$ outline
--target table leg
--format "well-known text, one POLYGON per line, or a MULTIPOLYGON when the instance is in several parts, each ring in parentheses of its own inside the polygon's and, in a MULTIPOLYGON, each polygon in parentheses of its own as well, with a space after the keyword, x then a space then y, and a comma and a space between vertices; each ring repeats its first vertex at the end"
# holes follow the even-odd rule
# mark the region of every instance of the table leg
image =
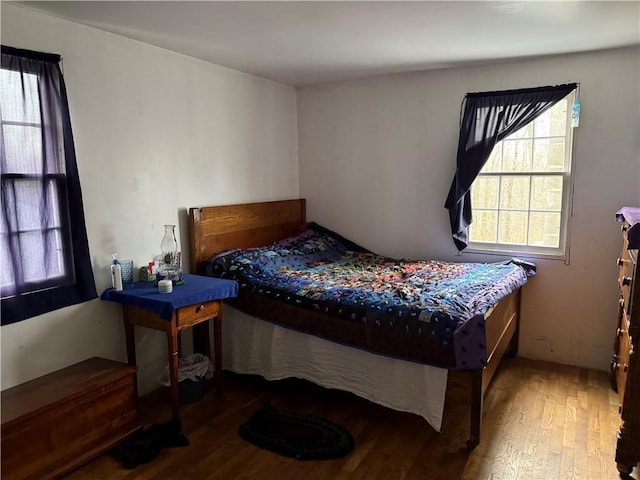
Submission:
MULTIPOLYGON (((135 338, 134 324, 130 320, 130 313, 126 304, 123 308, 123 320, 125 336, 125 340, 127 357, 127 361, 129 365, 137 367, 136 361, 135 338)), ((137 368, 134 377, 134 393, 136 406, 136 410, 139 410, 139 401, 137 379, 137 368)))
POLYGON ((178 331, 173 323, 171 327, 167 332, 169 364, 170 387, 171 391, 172 416, 174 420, 180 420, 179 397, 178 372, 179 349, 178 348, 178 331))
POLYGON ((222 391, 222 309, 213 320, 213 325, 214 333, 213 331, 214 341, 214 384, 217 392, 222 391))
POLYGON ((129 365, 136 366, 135 334, 134 325, 129 319, 129 312, 127 306, 123 306, 123 319, 125 336, 127 359, 129 365))

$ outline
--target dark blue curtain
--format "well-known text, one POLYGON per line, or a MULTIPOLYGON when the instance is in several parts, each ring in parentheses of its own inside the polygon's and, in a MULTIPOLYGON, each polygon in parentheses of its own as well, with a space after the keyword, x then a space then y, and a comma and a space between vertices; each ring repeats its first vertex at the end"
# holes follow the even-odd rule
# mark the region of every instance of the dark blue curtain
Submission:
POLYGON ((456 171, 445 205, 449 211, 450 223, 454 242, 459 252, 468 246, 468 228, 472 221, 472 212, 470 188, 497 143, 526 125, 577 88, 577 83, 562 85, 503 91, 466 94, 461 111, 460 136, 457 150, 456 171))
POLYGON ((1 69, 5 83, 0 100, 0 114, 2 121, 0 132, 0 172, 2 185, 2 222, 0 226, 1 295, 1 324, 5 325, 78 303, 97 298, 86 231, 80 182, 77 166, 65 84, 59 64, 61 56, 1 46, 1 69))

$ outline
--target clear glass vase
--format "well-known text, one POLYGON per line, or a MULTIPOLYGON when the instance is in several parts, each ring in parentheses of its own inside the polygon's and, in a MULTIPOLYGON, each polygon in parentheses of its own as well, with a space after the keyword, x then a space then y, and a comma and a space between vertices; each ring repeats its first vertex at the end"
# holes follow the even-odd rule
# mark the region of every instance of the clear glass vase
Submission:
POLYGON ((175 258, 178 248, 176 239, 175 234, 175 225, 164 225, 164 235, 161 242, 161 250, 163 258, 164 265, 170 265, 174 263, 175 258))
POLYGON ((181 258, 176 239, 175 232, 175 225, 164 225, 164 235, 161 242, 162 263, 159 267, 159 273, 163 276, 175 282, 181 279, 182 275, 181 266, 181 258))

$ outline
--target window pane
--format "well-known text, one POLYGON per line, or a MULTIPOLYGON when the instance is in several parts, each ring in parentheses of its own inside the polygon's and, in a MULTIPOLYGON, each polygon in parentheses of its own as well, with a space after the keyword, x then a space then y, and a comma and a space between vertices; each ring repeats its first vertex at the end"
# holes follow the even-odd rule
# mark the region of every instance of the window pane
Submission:
POLYGON ((477 242, 490 242, 495 243, 497 238, 497 228, 498 212, 490 210, 474 210, 473 215, 473 222, 470 227, 470 240, 477 242))
POLYGON ((2 190, 5 190, 2 200, 4 201, 2 205, 0 216, 0 232, 5 233, 12 231, 17 231, 17 222, 16 213, 15 196, 13 193, 13 181, 10 179, 6 179, 2 178, 2 190))
POLYGON ((0 103, 2 106, 2 120, 6 121, 41 124, 40 116, 39 99, 37 76, 33 74, 23 73, 24 84, 22 82, 20 72, 2 69, 0 72, 0 84, 3 86, 0 89, 0 103))
POLYGON ((510 210, 525 210, 529 208, 529 200, 530 176, 510 176, 508 177, 501 177, 500 202, 500 208, 510 210))
POLYGON ((60 198, 57 181, 49 179, 46 186, 47 204, 47 219, 46 226, 49 228, 55 228, 63 226, 60 212, 61 207, 59 199, 60 198))
POLYGON ((6 287, 13 284, 14 273, 13 272, 13 266, 10 253, 9 246, 9 236, 4 234, 0 236, 0 271, 1 273, 0 280, 2 287, 6 287))
POLYGON ((560 231, 561 217, 560 213, 542 212, 531 212, 529 222, 529 244, 535 246, 553 247, 556 248, 560 246, 560 231))
POLYGON ((499 231, 498 242, 506 244, 519 244, 524 245, 527 241, 527 220, 528 212, 501 211, 499 215, 499 231))
POLYGON ((63 252, 61 239, 58 230, 46 232, 28 232, 20 234, 20 246, 22 254, 22 265, 24 278, 26 282, 41 282, 50 279, 62 276, 64 272, 62 257, 63 252))
POLYGON ((565 137, 567 128, 567 116, 568 104, 567 97, 559 102, 550 109, 551 121, 551 128, 550 135, 554 136, 565 137))
POLYGON ((559 136, 564 137, 566 134, 566 120, 567 100, 563 99, 551 108, 538 117, 534 122, 534 135, 537 137, 559 136))
POLYGON ((506 140, 514 139, 531 138, 533 135, 533 127, 532 123, 529 123, 506 138, 506 140))
POLYGON ((5 146, 6 162, 6 173, 37 174, 42 174, 43 170, 42 157, 41 128, 36 127, 9 125, 4 125, 3 130, 5 146))
POLYGON ((542 210, 560 212, 562 207, 563 193, 563 176, 537 176, 532 178, 531 191, 531 210, 542 210))
POLYGON ((487 162, 484 166, 481 171, 484 173, 496 172, 500 172, 502 168, 502 142, 499 142, 494 148, 487 162))
POLYGON ((550 110, 545 111, 547 112, 542 113, 539 117, 534 120, 534 136, 539 137, 546 137, 550 136, 551 130, 551 115, 550 110))
POLYGON ((60 230, 58 229, 47 231, 46 240, 49 245, 49 253, 45 259, 45 262, 47 266, 47 279, 64 276, 65 274, 63 243, 60 230))
POLYGON ((497 209, 500 184, 500 176, 480 176, 474 182, 471 190, 472 198, 472 204, 474 208, 483 209, 497 209))
POLYGON ((20 245, 22 256, 22 268, 25 282, 33 282, 46 280, 44 261, 45 242, 41 231, 36 232, 28 232, 20 234, 20 245))
POLYGON ((532 140, 503 140, 503 172, 527 172, 531 171, 532 165, 532 140))
POLYGON ((60 219, 59 208, 56 193, 56 187, 54 182, 49 179, 46 191, 43 191, 43 182, 39 180, 16 180, 14 183, 16 200, 20 208, 17 209, 19 231, 32 230, 41 230, 43 226, 50 228, 60 226, 60 219))
POLYGON ((561 172, 565 170, 565 153, 564 149, 565 143, 565 138, 553 138, 549 139, 538 139, 534 140, 534 147, 533 170, 537 172, 561 172))

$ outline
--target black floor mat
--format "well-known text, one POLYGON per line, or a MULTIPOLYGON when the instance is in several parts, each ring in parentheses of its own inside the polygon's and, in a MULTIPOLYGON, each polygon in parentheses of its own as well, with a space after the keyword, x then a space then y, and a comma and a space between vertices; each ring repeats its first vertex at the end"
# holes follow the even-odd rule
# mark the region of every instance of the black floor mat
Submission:
POLYGON ((269 406, 264 406, 253 414, 250 419, 239 427, 239 434, 246 440, 255 445, 282 455, 303 460, 327 459, 341 457, 351 451, 355 445, 354 437, 344 428, 332 422, 317 416, 279 411, 269 406))

